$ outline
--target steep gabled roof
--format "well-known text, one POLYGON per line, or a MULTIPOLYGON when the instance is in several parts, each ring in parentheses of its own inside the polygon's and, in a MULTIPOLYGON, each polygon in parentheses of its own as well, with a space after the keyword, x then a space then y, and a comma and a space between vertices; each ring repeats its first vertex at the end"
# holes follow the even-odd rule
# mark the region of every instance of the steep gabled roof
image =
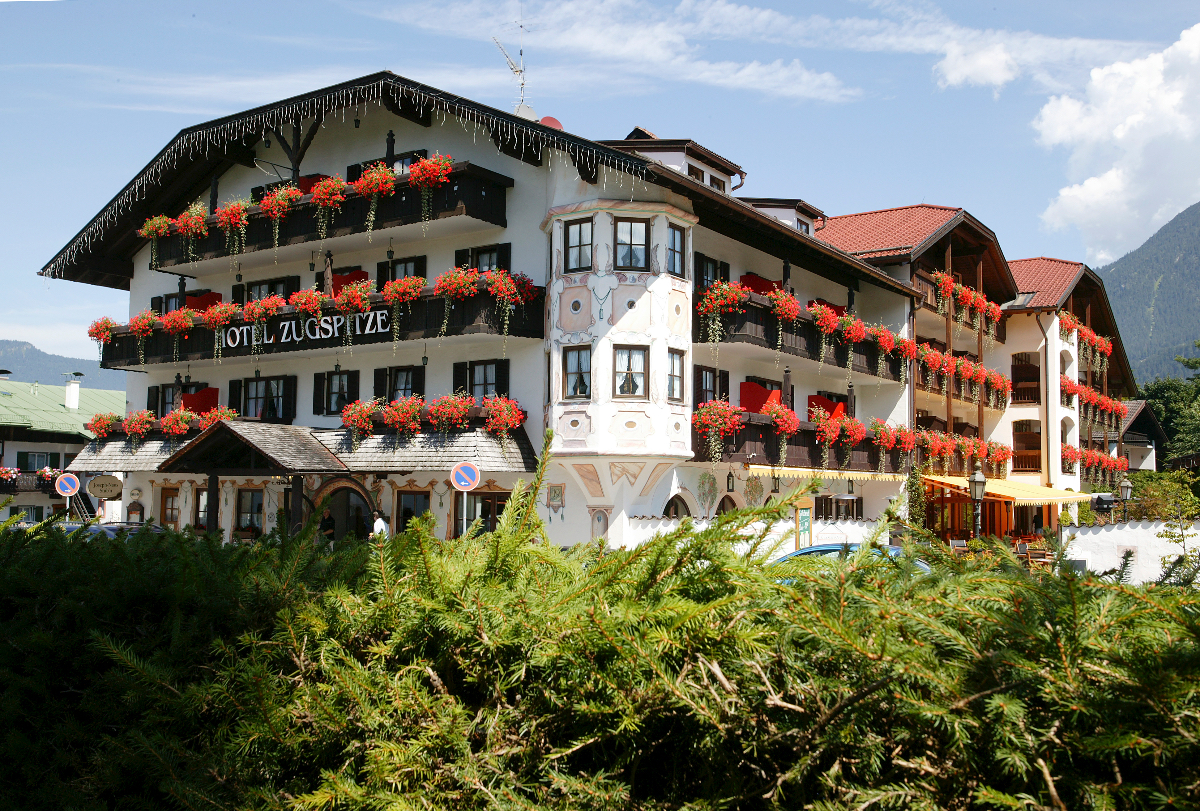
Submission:
POLYGON ((1041 256, 1033 258, 1009 261, 1009 266, 1016 281, 1019 292, 1036 294, 1023 306, 1033 308, 1061 306, 1084 271, 1085 267, 1083 263, 1041 256))
POLYGON ((963 213, 963 209, 921 204, 910 206, 829 217, 816 232, 817 237, 846 252, 864 259, 874 259, 893 256, 900 258, 918 254, 922 245, 941 234, 956 217, 963 213))

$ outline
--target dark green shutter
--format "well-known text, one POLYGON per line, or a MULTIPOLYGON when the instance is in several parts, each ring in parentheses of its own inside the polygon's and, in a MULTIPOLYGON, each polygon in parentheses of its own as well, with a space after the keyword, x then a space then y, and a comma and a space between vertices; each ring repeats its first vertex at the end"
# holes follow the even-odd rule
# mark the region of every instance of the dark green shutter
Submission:
POLYGON ((315 272, 315 289, 319 291, 328 292, 325 288, 325 275, 323 271, 315 272))
POLYGON ((23 451, 17 451, 17 466, 19 470, 24 471, 29 470, 29 452, 23 451))
POLYGON ((425 392, 425 366, 417 366, 413 367, 412 382, 413 396, 424 396, 425 392))
POLYGON ((160 405, 160 387, 156 385, 147 387, 147 404, 146 408, 156 415, 159 415, 160 405))
POLYGON ((454 258, 454 266, 458 268, 469 267, 471 253, 470 249, 459 249, 455 251, 454 258))
POLYGON ((228 407, 234 410, 240 415, 243 413, 242 392, 243 381, 240 379, 229 381, 228 396, 228 407))
POLYGON ((414 258, 414 275, 423 278, 427 278, 427 257, 423 255, 414 258))
POLYGON ((291 295, 300 291, 301 287, 301 278, 298 274, 294 276, 289 276, 284 278, 284 298, 290 299, 291 295))
POLYGON ((497 246, 497 263, 500 269, 511 270, 511 243, 504 243, 497 246))
POLYGON ((720 371, 718 374, 718 388, 717 395, 718 399, 723 399, 728 401, 730 397, 730 379, 728 371, 720 371))
POLYGON ((392 281, 392 264, 389 260, 377 263, 376 283, 375 288, 376 292, 382 293, 383 289, 387 282, 392 281))
POLYGON ((325 385, 325 373, 314 373, 313 396, 313 414, 319 416, 326 414, 325 385))
POLYGON ((291 376, 285 376, 283 380, 283 418, 289 421, 293 420, 296 415, 297 386, 298 377, 293 375, 291 376))
POLYGON ((48 453, 48 466, 55 469, 59 468, 61 457, 59 453, 48 453))
POLYGON ((496 391, 498 395, 508 397, 510 388, 510 361, 505 359, 495 361, 496 365, 496 391))
POLYGON ((452 388, 452 393, 470 392, 468 369, 468 362, 453 363, 452 388))
POLYGON ((347 373, 348 380, 347 387, 347 398, 348 402, 353 402, 360 399, 360 372, 357 370, 352 370, 347 373))
POLYGON ((730 265, 726 262, 719 262, 719 280, 729 283, 730 279, 730 265))
POLYGON ((373 373, 373 396, 376 398, 382 398, 385 402, 390 401, 390 393, 388 389, 389 368, 376 368, 373 373))
POLYGON ((161 315, 163 312, 163 296, 153 296, 150 301, 150 309, 156 313, 161 315))
POLYGON ((693 271, 693 275, 694 285, 697 290, 701 289, 703 284, 704 270, 704 264, 706 260, 706 256, 699 252, 694 252, 693 271))
POLYGON ((69 468, 74 459, 76 458, 77 454, 66 453, 64 457, 64 469, 69 468))
POLYGON ((231 301, 236 304, 241 305, 245 303, 245 284, 236 284, 232 286, 231 301))

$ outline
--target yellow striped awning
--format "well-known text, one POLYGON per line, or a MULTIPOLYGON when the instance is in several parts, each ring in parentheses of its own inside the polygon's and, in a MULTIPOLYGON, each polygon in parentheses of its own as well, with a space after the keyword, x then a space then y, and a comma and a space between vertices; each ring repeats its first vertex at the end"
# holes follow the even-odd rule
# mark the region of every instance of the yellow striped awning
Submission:
MULTIPOLYGON (((1018 506, 1058 505, 1090 501, 1092 494, 1059 489, 1010 480, 988 478, 985 490, 986 495, 1014 502, 1018 506)), ((927 475, 922 478, 932 484, 961 490, 965 492, 970 491, 966 477, 954 477, 927 475)))
POLYGON ((778 475, 781 480, 813 479, 832 480, 851 480, 865 482, 873 481, 896 482, 904 481, 907 477, 904 473, 882 473, 863 471, 828 469, 799 468, 793 467, 776 468, 766 465, 752 465, 748 467, 749 472, 756 474, 769 476, 778 475))

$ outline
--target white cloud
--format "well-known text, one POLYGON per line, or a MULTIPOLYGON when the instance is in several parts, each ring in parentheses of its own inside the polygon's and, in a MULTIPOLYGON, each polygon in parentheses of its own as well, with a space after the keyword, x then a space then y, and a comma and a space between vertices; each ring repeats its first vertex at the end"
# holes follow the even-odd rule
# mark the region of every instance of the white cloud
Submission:
POLYGON ((1104 264, 1130 251, 1181 210, 1200 199, 1200 24, 1183 32, 1178 41, 1162 51, 1134 60, 1116 62, 1092 71, 1085 89, 1078 95, 1060 94, 1048 100, 1033 123, 1042 145, 1069 149, 1069 174, 1076 181, 1061 190, 1041 216, 1050 228, 1078 227, 1085 237, 1091 263, 1104 264))

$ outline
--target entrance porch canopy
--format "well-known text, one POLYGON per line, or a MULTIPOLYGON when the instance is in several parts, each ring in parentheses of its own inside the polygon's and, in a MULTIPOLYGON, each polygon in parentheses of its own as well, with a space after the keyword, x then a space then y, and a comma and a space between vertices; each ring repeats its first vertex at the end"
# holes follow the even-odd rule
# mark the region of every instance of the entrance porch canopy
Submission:
MULTIPOLYGON (((1016 506, 1031 506, 1062 505, 1090 501, 1091 494, 1053 488, 1004 479, 988 479, 985 491, 985 499, 999 500, 1012 502, 1016 506)), ((969 494, 969 486, 966 477, 954 477, 927 475, 922 477, 926 483, 939 487, 960 491, 964 494, 969 494)))

